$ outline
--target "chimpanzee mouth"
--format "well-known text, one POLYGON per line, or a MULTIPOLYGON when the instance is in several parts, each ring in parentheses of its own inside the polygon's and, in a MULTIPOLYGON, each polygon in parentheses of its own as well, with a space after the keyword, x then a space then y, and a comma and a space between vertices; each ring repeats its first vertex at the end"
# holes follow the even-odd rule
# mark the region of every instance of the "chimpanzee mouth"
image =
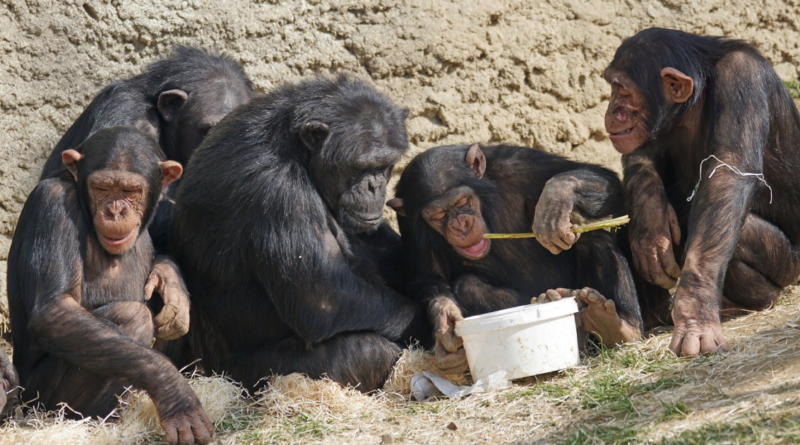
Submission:
POLYGON ((467 258, 475 260, 483 258, 487 254, 489 250, 491 245, 488 239, 481 238, 479 242, 471 246, 463 247, 453 246, 458 253, 467 258))
POLYGON ((623 137, 628 135, 632 133, 634 127, 632 127, 620 132, 609 132, 609 134, 610 138, 623 137))
POLYGON ((112 246, 118 246, 122 245, 137 233, 137 228, 134 228, 131 232, 124 236, 120 238, 114 238, 106 236, 102 234, 98 231, 97 232, 98 237, 105 243, 112 246))
POLYGON ((377 225, 381 223, 383 218, 383 213, 371 214, 362 214, 356 213, 348 209, 345 209, 347 214, 354 219, 360 223, 367 225, 377 225))

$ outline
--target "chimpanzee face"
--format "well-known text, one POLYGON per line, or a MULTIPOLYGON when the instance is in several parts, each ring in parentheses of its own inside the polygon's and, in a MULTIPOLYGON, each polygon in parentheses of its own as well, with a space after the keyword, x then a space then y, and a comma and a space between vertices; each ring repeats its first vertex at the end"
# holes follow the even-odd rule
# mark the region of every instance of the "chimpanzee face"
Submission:
POLYGON ((121 255, 134 246, 142 230, 151 218, 162 189, 179 178, 182 173, 182 166, 175 161, 159 161, 164 158, 155 142, 143 133, 131 127, 111 127, 97 132, 79 147, 84 153, 71 149, 62 152, 62 160, 77 184, 80 200, 102 247, 111 255, 121 255))
POLYGON ((623 154, 631 153, 644 144, 649 137, 649 115, 644 94, 629 77, 619 71, 608 69, 604 72, 604 77, 611 85, 611 97, 605 117, 605 126, 613 145, 617 151, 623 154))
POLYGON ((365 101, 365 105, 345 118, 331 118, 329 123, 321 120, 312 120, 304 123, 300 131, 300 137, 311 153, 309 169, 319 194, 338 223, 346 230, 356 233, 368 233, 377 229, 383 220, 383 210, 386 200, 386 189, 394 167, 408 147, 407 136, 404 123, 407 113, 394 107, 380 106, 365 101))
POLYGON ((450 190, 441 196, 431 201, 423 208, 421 215, 427 224, 446 239, 449 244, 462 256, 468 259, 476 260, 484 257, 490 251, 490 240, 482 238, 487 231, 487 227, 481 212, 481 200, 469 186, 462 186, 450 190))
POLYGON ((90 199, 89 207, 93 218, 93 225, 96 231, 98 239, 105 250, 112 254, 118 255, 130 249, 136 241, 140 230, 143 224, 144 211, 147 205, 148 185, 145 178, 135 173, 116 170, 101 170, 93 173, 88 177, 87 182, 90 199))

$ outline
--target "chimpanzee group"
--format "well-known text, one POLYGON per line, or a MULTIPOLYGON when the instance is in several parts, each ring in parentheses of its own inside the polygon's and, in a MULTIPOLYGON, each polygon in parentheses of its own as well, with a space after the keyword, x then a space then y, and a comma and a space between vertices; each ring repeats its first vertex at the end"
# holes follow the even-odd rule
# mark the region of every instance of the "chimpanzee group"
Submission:
POLYGON ((408 152, 407 112, 366 82, 350 76, 314 77, 257 95, 241 67, 230 56, 184 46, 131 79, 114 82, 99 93, 55 147, 20 216, 8 258, 8 290, 14 352, 12 364, 0 350, 0 410, 7 411, 18 400, 52 409, 65 402, 76 416, 107 416, 129 385, 146 391, 153 399, 168 443, 208 443, 214 428, 177 366, 196 356, 205 372, 225 373, 254 390, 270 375, 298 372, 372 392, 384 384, 403 348, 416 341, 434 350, 436 364, 444 374, 466 370, 465 350, 453 327, 462 317, 575 296, 580 308, 576 320, 580 335, 610 345, 634 341, 655 325, 675 324, 670 350, 686 357, 727 348, 719 317, 766 308, 800 275, 800 229, 793 222, 800 204, 792 171, 800 162, 800 114, 776 72, 754 47, 741 41, 654 28, 624 40, 604 74, 612 89, 605 123, 613 146, 623 154, 623 180, 610 170, 525 147, 474 144, 434 147, 415 157, 402 172, 393 197, 387 201, 387 187, 395 165, 408 152), (572 233, 576 225, 630 213, 630 226, 617 232, 572 233), (486 233, 534 232, 536 239, 489 241, 486 233), (400 236, 383 219, 384 204, 396 211, 400 236))

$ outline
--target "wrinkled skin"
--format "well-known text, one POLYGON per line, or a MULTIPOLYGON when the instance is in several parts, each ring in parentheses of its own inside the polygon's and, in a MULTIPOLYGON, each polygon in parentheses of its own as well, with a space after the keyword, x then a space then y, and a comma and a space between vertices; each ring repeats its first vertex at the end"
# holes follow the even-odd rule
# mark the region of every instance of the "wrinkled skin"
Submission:
POLYGON ((623 73, 607 69, 604 73, 604 77, 611 85, 611 96, 605 117, 605 125, 611 141, 616 150, 623 154, 631 153, 642 145, 650 137, 646 104, 643 95, 637 86, 623 73))
POLYGON ((181 274, 176 264, 170 258, 161 256, 156 259, 144 290, 145 297, 148 301, 152 296, 154 291, 160 295, 163 301, 163 308, 153 320, 156 338, 164 340, 174 340, 188 333, 190 319, 189 315, 190 303, 188 292, 185 287, 181 274))
POLYGON ((435 345, 435 362, 438 369, 445 374, 460 374, 468 369, 462 338, 455 334, 455 323, 463 319, 461 311, 452 299, 445 297, 440 297, 431 302, 429 309, 429 317, 434 327, 435 345))
POLYGON ((490 248, 490 241, 482 238, 487 231, 486 225, 480 209, 480 200, 469 187, 461 187, 451 191, 444 196, 430 203, 422 212, 423 219, 436 231, 443 236, 458 253, 468 259, 480 259, 488 253, 490 248))
POLYGON ((550 179, 544 188, 536 206, 532 228, 532 232, 536 234, 536 240, 553 254, 556 255, 565 250, 569 250, 580 238, 580 234, 573 233, 571 229, 576 226, 571 220, 574 202, 573 184, 567 181, 550 179))
MULTIPOLYGON (((649 282, 667 289, 675 288, 681 275, 681 268, 676 260, 674 249, 681 241, 681 230, 675 210, 668 200, 660 176, 641 177, 629 197, 631 217, 629 229, 633 266, 649 282)), ((694 356, 701 352, 706 353, 719 349, 727 350, 727 344, 722 334, 717 297, 714 289, 706 289, 684 278, 675 296, 672 313, 674 328, 670 349, 677 355, 694 356)), ((624 73, 608 69, 604 73, 605 79, 611 84, 612 92, 605 118, 605 125, 615 149, 628 157, 622 160, 626 166, 641 162, 648 163, 633 153, 644 145, 650 137, 647 103, 642 92, 624 73)), ((665 106, 670 107, 687 100, 692 91, 692 80, 673 68, 665 68, 661 73, 664 88, 665 106)), ((692 133, 697 129, 692 125, 687 132, 692 133)))

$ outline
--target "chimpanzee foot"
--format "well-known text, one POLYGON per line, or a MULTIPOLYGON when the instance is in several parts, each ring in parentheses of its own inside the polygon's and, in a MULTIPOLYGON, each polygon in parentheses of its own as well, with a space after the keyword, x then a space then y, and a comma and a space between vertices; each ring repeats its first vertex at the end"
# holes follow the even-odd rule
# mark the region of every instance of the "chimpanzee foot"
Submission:
POLYGON ((576 297, 580 308, 579 312, 576 316, 576 324, 578 328, 580 337, 580 331, 594 334, 599 337, 602 343, 607 346, 612 346, 635 341, 641 338, 641 329, 632 326, 618 315, 614 301, 606 298, 597 291, 591 288, 584 288, 579 290, 572 290, 571 295, 576 297))
POLYGON ((530 304, 540 304, 558 300, 572 296, 571 290, 563 288, 554 289, 548 290, 537 297, 533 297, 530 304))

